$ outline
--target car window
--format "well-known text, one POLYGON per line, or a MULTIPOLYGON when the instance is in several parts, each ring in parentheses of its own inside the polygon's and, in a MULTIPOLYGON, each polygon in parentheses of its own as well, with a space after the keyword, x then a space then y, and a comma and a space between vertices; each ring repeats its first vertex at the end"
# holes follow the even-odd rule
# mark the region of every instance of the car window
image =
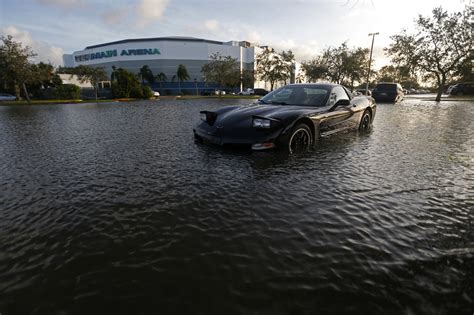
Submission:
POLYGON ((340 86, 337 86, 333 88, 331 97, 332 95, 331 102, 331 106, 335 104, 338 101, 343 99, 346 100, 350 100, 350 98, 344 89, 340 86))
POLYGON ((378 84, 374 89, 374 91, 396 91, 397 87, 396 84, 378 84))
POLYGON ((323 86, 307 86, 301 85, 299 86, 289 86, 283 87, 268 94, 260 100, 264 101, 262 102, 285 105, 310 106, 325 106, 329 92, 327 88, 323 86))

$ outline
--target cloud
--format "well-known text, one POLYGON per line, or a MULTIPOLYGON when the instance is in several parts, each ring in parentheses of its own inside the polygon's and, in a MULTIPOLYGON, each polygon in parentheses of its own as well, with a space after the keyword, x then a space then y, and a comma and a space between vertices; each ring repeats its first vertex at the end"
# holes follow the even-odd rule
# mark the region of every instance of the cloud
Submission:
POLYGON ((50 63, 56 66, 62 65, 62 57, 64 53, 63 49, 58 47, 52 46, 45 42, 38 41, 34 40, 29 32, 21 30, 13 26, 9 26, 4 28, 0 28, 0 35, 6 36, 9 35, 13 36, 13 40, 21 43, 23 47, 29 46, 37 55, 37 56, 33 58, 35 62, 41 62, 50 63))
POLYGON ((138 24, 141 28, 145 26, 156 20, 161 19, 165 11, 168 4, 169 0, 141 0, 137 7, 137 12, 138 24))
POLYGON ((108 10, 102 14, 101 13, 101 18, 102 16, 104 22, 109 25, 115 25, 119 23, 121 21, 125 19, 130 9, 126 8, 119 9, 121 8, 117 9, 114 9, 108 10))
POLYGON ((305 61, 310 60, 320 53, 320 45, 316 41, 312 41, 306 42, 302 44, 298 43, 291 39, 282 40, 273 44, 269 42, 269 45, 276 49, 278 51, 286 50, 290 50, 294 53, 296 61, 305 61))
POLYGON ((79 0, 37 0, 38 3, 45 5, 56 6, 66 8, 82 5, 83 1, 79 0))
POLYGON ((209 30, 209 31, 213 31, 213 32, 217 30, 219 25, 218 21, 216 20, 206 20, 204 23, 205 28, 209 30))
POLYGON ((246 40, 250 42, 255 44, 259 44, 262 38, 262 34, 256 31, 252 31, 248 33, 246 38, 243 39, 246 40))

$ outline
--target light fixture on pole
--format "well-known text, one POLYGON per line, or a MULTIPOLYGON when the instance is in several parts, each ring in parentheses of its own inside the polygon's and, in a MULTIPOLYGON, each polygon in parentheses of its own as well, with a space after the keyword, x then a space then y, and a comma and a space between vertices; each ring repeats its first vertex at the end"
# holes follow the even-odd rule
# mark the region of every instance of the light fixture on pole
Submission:
POLYGON ((369 82, 370 78, 371 64, 372 60, 372 56, 374 41, 374 37, 380 33, 378 32, 374 33, 369 33, 368 36, 372 36, 372 42, 370 52, 369 62, 368 69, 367 77, 366 88, 365 94, 368 95, 369 82))

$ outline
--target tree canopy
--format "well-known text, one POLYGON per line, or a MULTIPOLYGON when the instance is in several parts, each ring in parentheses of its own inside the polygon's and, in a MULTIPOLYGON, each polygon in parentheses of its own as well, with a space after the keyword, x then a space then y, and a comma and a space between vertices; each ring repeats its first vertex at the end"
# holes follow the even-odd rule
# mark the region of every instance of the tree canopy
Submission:
POLYGON ((179 83, 186 81, 187 79, 188 81, 190 77, 187 70, 186 66, 182 64, 179 64, 178 67, 176 75, 176 78, 178 79, 179 91, 180 95, 181 93, 181 84, 179 83))
POLYGON ((10 86, 14 89, 17 99, 21 99, 21 88, 23 88, 24 94, 28 101, 30 101, 28 92, 26 87, 26 83, 31 82, 34 78, 32 69, 29 58, 36 56, 29 46, 23 47, 21 43, 14 41, 12 35, 0 37, 2 43, 0 46, 0 81, 4 82, 3 85, 10 86))
POLYGON ((290 50, 284 51, 280 54, 276 53, 274 49, 266 47, 256 56, 256 73, 258 77, 262 80, 270 82, 271 89, 272 91, 276 82, 282 81, 286 82, 288 80, 294 75, 294 53, 290 50))
POLYGON ((469 58, 472 47, 472 35, 469 26, 469 19, 468 12, 449 13, 440 7, 432 9, 432 16, 426 16, 419 15, 415 23, 416 33, 409 33, 404 29, 399 34, 391 36, 392 42, 386 52, 391 58, 392 63, 398 66, 402 66, 407 68, 409 72, 413 72, 417 71, 422 75, 433 78, 437 81, 438 92, 436 97, 436 101, 440 101, 446 82, 453 77, 461 74, 461 70, 467 59, 469 58))
POLYGON ((153 84, 155 81, 155 76, 154 76, 152 71, 149 67, 148 65, 145 65, 140 68, 139 76, 141 77, 142 83, 143 85, 145 82, 145 81, 151 84, 153 84))
POLYGON ((240 70, 237 61, 237 59, 230 56, 223 56, 218 53, 210 55, 210 61, 202 66, 201 71, 203 75, 205 82, 209 83, 214 82, 218 84, 220 91, 224 87, 234 87, 240 85, 240 70))
POLYGON ((114 97, 119 98, 127 98, 131 97, 135 98, 139 98, 143 97, 143 91, 139 81, 136 75, 125 69, 121 68, 113 68, 112 79, 112 92, 114 97))
POLYGON ((362 83, 368 71, 369 54, 369 50, 365 48, 349 48, 346 43, 342 43, 339 47, 329 47, 323 50, 321 55, 309 61, 302 63, 302 67, 305 73, 307 80, 311 82, 315 82, 319 80, 327 80, 335 83, 344 84, 353 88, 356 82, 362 83))
POLYGON ((94 67, 83 65, 72 68, 64 68, 61 70, 69 74, 77 76, 79 81, 82 83, 89 81, 92 85, 94 89, 95 94, 95 98, 98 99, 98 84, 103 81, 108 81, 109 79, 107 73, 103 67, 94 67))

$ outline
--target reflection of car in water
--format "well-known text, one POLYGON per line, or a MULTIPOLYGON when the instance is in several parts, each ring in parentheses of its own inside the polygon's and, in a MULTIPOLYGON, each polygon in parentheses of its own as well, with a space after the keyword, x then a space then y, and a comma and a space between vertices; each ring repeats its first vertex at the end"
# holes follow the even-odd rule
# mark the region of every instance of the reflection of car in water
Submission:
POLYGON ((396 83, 380 83, 375 86, 372 92, 372 97, 378 102, 386 102, 395 103, 402 100, 404 96, 403 89, 400 84, 396 83))
POLYGON ((263 97, 255 103, 244 106, 229 106, 213 111, 201 111, 201 121, 194 128, 195 139, 200 142, 206 142, 221 145, 244 145, 256 150, 280 148, 291 153, 309 148, 319 137, 350 129, 369 130, 376 112, 376 105, 372 98, 364 96, 354 97, 344 86, 333 84, 295 84, 282 87, 263 97))

